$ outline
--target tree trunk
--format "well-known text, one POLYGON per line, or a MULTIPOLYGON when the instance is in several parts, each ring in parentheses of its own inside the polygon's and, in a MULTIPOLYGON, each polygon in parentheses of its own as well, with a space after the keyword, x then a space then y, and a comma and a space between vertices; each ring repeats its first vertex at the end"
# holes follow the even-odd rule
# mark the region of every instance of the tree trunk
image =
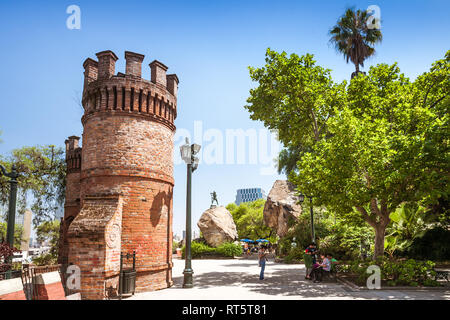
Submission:
POLYGON ((374 260, 384 255, 384 250, 385 232, 386 228, 387 227, 382 224, 378 224, 375 228, 375 241, 374 256, 374 260))
POLYGON ((373 198, 370 203, 370 216, 364 207, 356 207, 357 209, 362 215, 365 221, 369 223, 369 225, 373 227, 375 231, 375 238, 374 259, 384 256, 384 244, 386 228, 390 221, 388 208, 386 202, 386 201, 381 200, 381 206, 379 209, 377 199, 373 198))
POLYGON ((355 64, 355 73, 354 71, 351 75, 351 79, 352 79, 358 75, 360 71, 359 68, 359 64, 355 64))

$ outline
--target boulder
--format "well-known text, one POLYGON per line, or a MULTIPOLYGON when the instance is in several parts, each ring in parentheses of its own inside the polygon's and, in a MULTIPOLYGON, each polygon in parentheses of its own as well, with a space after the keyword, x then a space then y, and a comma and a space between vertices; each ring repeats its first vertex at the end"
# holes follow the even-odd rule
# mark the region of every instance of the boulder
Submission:
POLYGON ((287 180, 276 180, 271 190, 270 191, 266 201, 263 213, 264 217, 264 223, 273 229, 279 237, 284 237, 287 233, 289 229, 288 222, 291 219, 297 220, 302 212, 302 208, 298 203, 299 199, 295 191, 295 186, 287 180))
POLYGON ((225 242, 230 242, 236 240, 238 237, 237 229, 231 214, 224 206, 218 206, 206 210, 202 215, 200 219, 197 224, 205 239, 208 245, 216 247, 225 242))

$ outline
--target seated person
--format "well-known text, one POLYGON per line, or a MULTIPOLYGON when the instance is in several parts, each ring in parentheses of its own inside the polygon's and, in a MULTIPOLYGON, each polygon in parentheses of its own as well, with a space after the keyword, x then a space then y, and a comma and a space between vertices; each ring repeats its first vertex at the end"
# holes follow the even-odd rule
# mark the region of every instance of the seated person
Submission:
POLYGON ((335 259, 332 255, 333 254, 328 254, 327 257, 330 261, 332 265, 336 265, 339 264, 338 260, 335 259))
POLYGON ((321 282, 324 274, 326 272, 330 272, 331 268, 331 262, 327 257, 327 255, 323 254, 321 255, 322 261, 322 262, 315 265, 312 272, 314 278, 314 282, 321 282))

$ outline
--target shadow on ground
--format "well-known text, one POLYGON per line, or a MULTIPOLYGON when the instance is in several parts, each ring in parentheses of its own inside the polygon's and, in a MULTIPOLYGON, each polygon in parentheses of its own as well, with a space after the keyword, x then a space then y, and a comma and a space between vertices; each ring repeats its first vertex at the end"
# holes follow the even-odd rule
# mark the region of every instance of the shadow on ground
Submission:
MULTIPOLYGON (((348 297, 348 290, 337 283, 332 282, 314 283, 304 279, 304 273, 300 269, 294 270, 289 270, 273 267, 270 274, 268 274, 264 280, 259 280, 258 274, 253 275, 237 272, 216 272, 216 271, 204 273, 194 276, 195 288, 204 289, 223 286, 235 286, 244 287, 248 290, 259 293, 264 294, 282 296, 301 296, 306 298, 337 297, 348 297)), ((174 277, 174 287, 182 287, 183 277, 174 277)), ((254 265, 246 264, 234 264, 228 266, 248 266, 255 267, 254 265)))

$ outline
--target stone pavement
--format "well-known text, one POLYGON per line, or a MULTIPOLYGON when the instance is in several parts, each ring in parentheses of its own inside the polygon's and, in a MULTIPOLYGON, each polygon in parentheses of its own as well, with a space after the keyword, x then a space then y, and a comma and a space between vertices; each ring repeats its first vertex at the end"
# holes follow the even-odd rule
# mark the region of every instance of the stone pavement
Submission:
POLYGON ((247 300, 286 300, 291 299, 295 300, 304 299, 324 300, 337 299, 438 299, 450 300, 450 290, 434 290, 355 290, 343 284, 330 281, 319 283, 314 283, 304 279, 305 269, 303 264, 291 264, 275 263, 272 258, 266 265, 265 280, 259 280, 259 269, 257 260, 249 259, 193 260, 192 265, 194 272, 194 289, 182 289, 184 261, 174 257, 173 279, 175 284, 171 288, 152 292, 138 293, 127 299, 134 300, 247 300))

